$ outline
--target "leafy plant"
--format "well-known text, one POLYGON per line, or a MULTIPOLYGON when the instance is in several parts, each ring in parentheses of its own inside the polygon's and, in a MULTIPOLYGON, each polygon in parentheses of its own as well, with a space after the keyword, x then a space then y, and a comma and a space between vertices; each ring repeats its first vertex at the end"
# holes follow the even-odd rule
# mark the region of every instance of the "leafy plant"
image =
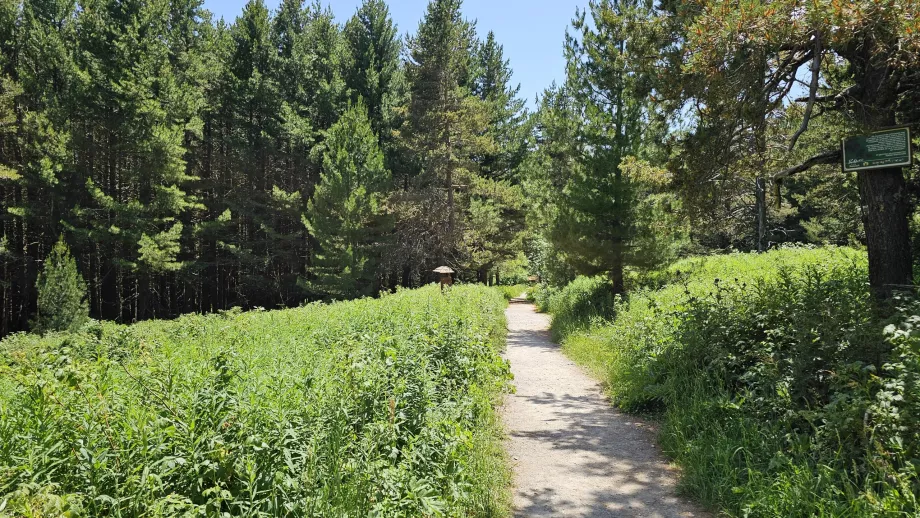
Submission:
POLYGON ((0 513, 34 516, 69 512, 74 516, 506 516, 508 475, 493 405, 507 386, 510 372, 498 353, 504 337, 503 299, 494 289, 457 285, 443 296, 436 287, 350 302, 278 311, 229 312, 124 326, 101 322, 73 334, 13 335, 0 343, 0 513))
MULTIPOLYGON (((650 285, 607 307, 608 321, 583 319, 574 327, 570 316, 553 325, 563 335, 565 352, 607 381, 609 393, 620 407, 635 411, 659 410, 662 421, 661 443, 682 468, 682 484, 689 493, 732 516, 913 516, 919 512, 920 478, 917 470, 920 351, 914 329, 920 319, 920 304, 909 299, 901 300, 898 315, 877 304, 866 283, 867 268, 865 254, 844 248, 787 248, 763 254, 744 254, 688 259, 645 279, 650 285)), ((582 281, 567 288, 569 294, 550 296, 549 309, 565 311, 576 305, 566 301, 589 301, 592 284, 582 281)))

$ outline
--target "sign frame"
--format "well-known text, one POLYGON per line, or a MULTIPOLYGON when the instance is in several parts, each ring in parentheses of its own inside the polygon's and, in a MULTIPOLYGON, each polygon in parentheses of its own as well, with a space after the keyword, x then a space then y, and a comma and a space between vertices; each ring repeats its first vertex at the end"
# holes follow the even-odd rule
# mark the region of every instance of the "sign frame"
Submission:
POLYGON ((909 126, 899 126, 841 139, 841 168, 844 173, 876 170, 881 169, 892 168, 909 167, 913 165, 913 147, 911 130, 909 126), (886 164, 872 164, 855 167, 847 167, 847 158, 846 145, 847 141, 856 138, 864 138, 873 136, 900 132, 905 132, 907 137, 907 156, 906 161, 886 164))

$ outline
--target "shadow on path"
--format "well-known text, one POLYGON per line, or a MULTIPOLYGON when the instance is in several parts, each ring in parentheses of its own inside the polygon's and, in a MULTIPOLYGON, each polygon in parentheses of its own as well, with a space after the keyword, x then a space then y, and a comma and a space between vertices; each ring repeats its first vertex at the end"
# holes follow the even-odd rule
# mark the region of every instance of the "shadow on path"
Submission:
POLYGON ((508 449, 515 467, 515 516, 526 517, 555 516, 602 517, 695 517, 706 515, 674 494, 675 474, 661 456, 654 442, 654 430, 646 423, 617 412, 604 397, 599 384, 584 373, 561 353, 559 346, 552 342, 548 331, 549 317, 536 313, 532 305, 512 304, 507 311, 509 330, 506 358, 510 360, 518 392, 507 398, 503 413, 508 435, 508 449))

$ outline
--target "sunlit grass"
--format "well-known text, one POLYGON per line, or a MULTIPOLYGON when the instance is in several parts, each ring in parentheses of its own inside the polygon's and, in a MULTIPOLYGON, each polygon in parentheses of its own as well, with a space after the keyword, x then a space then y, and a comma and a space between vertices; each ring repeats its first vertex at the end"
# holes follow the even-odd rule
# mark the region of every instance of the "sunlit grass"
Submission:
POLYGON ((498 355, 504 339, 504 300, 494 289, 458 285, 442 295, 436 287, 402 292, 381 298, 287 310, 184 317, 172 322, 146 322, 128 327, 105 323, 89 325, 81 334, 48 336, 16 335, 0 342, 0 508, 14 515, 56 516, 69 510, 76 516, 377 516, 505 516, 508 512, 508 479, 494 407, 510 379, 506 363, 498 355))
POLYGON ((920 346, 911 333, 920 308, 909 300, 899 301, 900 313, 889 305, 878 305, 868 293, 865 253, 839 248, 796 248, 760 254, 744 254, 688 259, 641 279, 626 299, 614 302, 603 280, 581 279, 562 291, 546 290, 538 297, 554 316, 554 328, 567 354, 604 381, 613 401, 626 410, 658 413, 662 421, 661 444, 682 468, 682 485, 688 494, 732 516, 916 516, 918 512, 920 436, 920 346), (884 328, 907 330, 885 336, 884 328))

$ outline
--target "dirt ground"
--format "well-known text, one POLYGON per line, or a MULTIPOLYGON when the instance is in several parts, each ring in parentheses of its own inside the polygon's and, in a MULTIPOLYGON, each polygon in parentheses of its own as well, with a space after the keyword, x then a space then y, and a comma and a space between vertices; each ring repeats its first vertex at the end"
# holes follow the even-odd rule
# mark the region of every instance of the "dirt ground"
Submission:
POLYGON ((655 432, 649 424, 615 410, 605 398, 598 383, 562 354, 558 345, 552 342, 548 331, 550 317, 536 312, 533 305, 514 301, 506 311, 509 331, 506 355, 515 377, 516 393, 508 396, 503 407, 503 418, 508 436, 506 447, 514 466, 514 495, 515 517, 697 517, 708 516, 675 493, 676 474, 662 457, 655 443, 655 432))

